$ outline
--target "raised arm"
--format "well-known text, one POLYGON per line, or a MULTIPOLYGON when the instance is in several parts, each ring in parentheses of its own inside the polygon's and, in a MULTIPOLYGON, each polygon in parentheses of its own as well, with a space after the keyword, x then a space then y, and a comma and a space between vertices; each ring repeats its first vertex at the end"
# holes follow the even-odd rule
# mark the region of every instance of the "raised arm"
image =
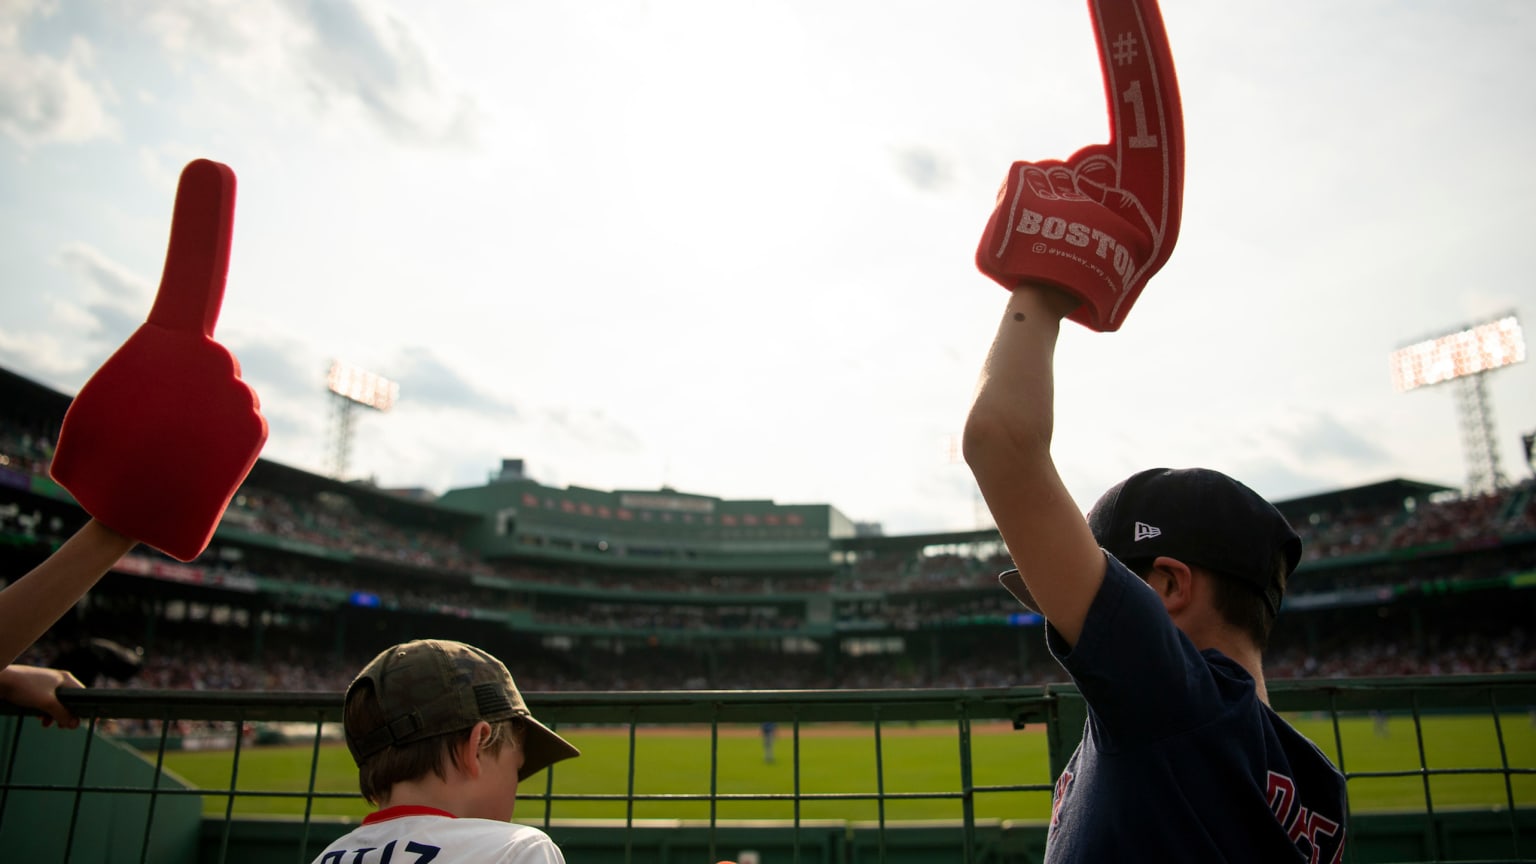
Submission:
POLYGON ((128 550, 140 541, 185 562, 197 557, 207 546, 231 498, 254 465, 268 432, 254 391, 240 379, 238 361, 212 337, 223 299, 231 242, 235 186, 234 171, 219 163, 198 159, 183 169, 176 196, 165 268, 150 318, 96 371, 72 401, 61 426, 49 473, 93 518, 45 562, 0 593, 0 661, 9 664, 64 613, 128 550))
POLYGON ((1087 523, 1061 482, 1049 452, 1053 428, 1053 356, 1062 318, 1067 317, 1097 331, 1118 330, 1149 278, 1167 261, 1178 235, 1182 201, 1183 149, 1182 111, 1169 47, 1156 0, 1087 0, 1098 46, 1110 124, 1110 143, 1086 146, 1064 161, 1015 162, 1008 173, 976 253, 977 268, 1010 291, 1010 298, 986 364, 965 431, 965 455, 1024 583, 1004 582, 1011 592, 1046 615, 1058 633, 1075 646, 1088 609, 1103 579, 1105 563, 1087 523))
POLYGON ((1041 613, 1069 644, 1076 644, 1086 613, 1103 579, 1105 562, 1083 516, 1060 479, 1050 452, 1053 429, 1053 358, 1062 319, 1078 307, 1077 299, 1053 289, 1026 284, 1013 290, 986 362, 964 430, 964 454, 1013 560, 1041 613))
POLYGON ((9 665, 65 613, 128 551, 135 545, 135 541, 92 519, 47 559, 0 593, 0 667, 9 665))

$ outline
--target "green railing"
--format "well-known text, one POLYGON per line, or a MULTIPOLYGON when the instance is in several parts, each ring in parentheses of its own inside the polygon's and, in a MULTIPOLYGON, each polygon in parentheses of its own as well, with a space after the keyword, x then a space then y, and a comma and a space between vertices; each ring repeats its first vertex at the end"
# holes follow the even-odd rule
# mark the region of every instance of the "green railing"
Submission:
MULTIPOLYGON (((535 714, 584 748, 584 755, 535 776, 520 789, 517 819, 548 830, 572 862, 709 863, 754 849, 764 864, 955 862, 999 864, 1040 860, 1053 782, 1081 734, 1086 707, 1070 685, 992 690, 528 693, 535 714), (760 730, 765 721, 778 724, 771 763, 760 730)), ((0 716, 0 859, 29 862, 306 862, 366 813, 345 748, 336 739, 340 694, 91 690, 68 693, 68 702, 87 722, 74 733, 42 728, 36 720, 0 716)), ((1334 759, 1349 780, 1350 808, 1346 862, 1536 860, 1536 674, 1270 683, 1271 702, 1334 759)))

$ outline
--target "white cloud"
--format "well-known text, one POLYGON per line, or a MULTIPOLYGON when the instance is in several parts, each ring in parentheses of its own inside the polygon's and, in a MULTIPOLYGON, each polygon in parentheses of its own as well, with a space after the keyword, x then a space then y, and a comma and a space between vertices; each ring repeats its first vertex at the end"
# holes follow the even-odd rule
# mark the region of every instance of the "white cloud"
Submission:
MULTIPOLYGON (((900 4, 783 2, 742 8, 700 0, 539 4, 172 0, 130 4, 76 0, 52 17, 12 4, 0 22, 28 23, 26 50, 65 61, 72 38, 96 47, 89 74, 117 88, 121 138, 30 154, 0 139, 0 240, 8 270, 0 361, 30 375, 86 362, 147 311, 178 171, 197 155, 229 163, 241 177, 235 240, 220 336, 241 357, 275 424, 267 455, 319 468, 325 453, 324 363, 339 355, 402 382, 401 406, 361 424, 353 467, 401 486, 477 482, 503 457, 524 457, 541 481, 823 502, 900 530, 936 530, 980 521, 968 468, 943 463, 938 441, 959 430, 1006 294, 974 269, 975 242, 1012 159, 1060 157, 1105 135, 1103 91, 1082 4, 963 0, 939 10, 900 4), (468 128, 483 142, 470 153, 438 147, 468 128), (78 239, 70 273, 60 277, 60 250, 78 239)), ((1189 172, 1180 247, 1116 335, 1067 328, 1058 357, 1056 457, 1074 498, 1086 507, 1110 484, 1147 465, 1212 464, 1275 496, 1397 475, 1456 483, 1463 470, 1453 392, 1393 394, 1385 357, 1400 342, 1514 307, 1529 317, 1536 302, 1519 250, 1536 217, 1536 174, 1520 166, 1535 114, 1505 108, 1531 102, 1536 15, 1520 2, 1479 7, 1163 0, 1185 96, 1189 172)), ((1536 364, 1522 364, 1492 379, 1502 444, 1536 426, 1536 364)))
POLYGON ((151 292, 145 280, 91 246, 73 242, 57 252, 57 263, 76 277, 74 285, 61 288, 47 303, 47 326, 22 332, 0 329, 0 363, 36 372, 58 386, 77 385, 142 323, 148 311, 151 292))
POLYGON ((154 293, 147 281, 99 251, 85 244, 76 243, 66 246, 60 253, 60 262, 88 286, 84 307, 90 326, 81 334, 114 345, 126 339, 145 319, 154 293))
POLYGON ((343 0, 310 3, 279 0, 167 0, 144 17, 144 25, 164 49, 184 63, 206 63, 220 70, 231 84, 270 106, 305 106, 304 122, 361 121, 400 143, 431 146, 472 144, 477 134, 478 110, 472 97, 446 82, 437 60, 411 24, 380 3, 343 0))
POLYGON ((0 364, 46 380, 57 387, 73 379, 81 370, 81 362, 74 352, 75 346, 67 340, 45 332, 10 332, 0 328, 0 364))
POLYGON ((24 26, 32 17, 52 14, 55 6, 35 0, 10 0, 0 4, 0 132, 28 148, 54 143, 76 143, 115 133, 116 125, 106 107, 108 89, 90 80, 95 54, 89 41, 79 35, 70 39, 68 49, 60 57, 26 50, 22 37, 24 26))

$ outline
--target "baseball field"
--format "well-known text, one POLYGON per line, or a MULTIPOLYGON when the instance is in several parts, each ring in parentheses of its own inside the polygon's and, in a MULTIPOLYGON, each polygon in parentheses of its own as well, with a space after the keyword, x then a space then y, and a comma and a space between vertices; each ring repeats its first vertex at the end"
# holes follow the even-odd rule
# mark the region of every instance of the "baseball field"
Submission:
MULTIPOLYGON (((530 796, 553 792, 552 818, 710 819, 710 795, 791 795, 797 782, 792 729, 780 725, 772 763, 766 762, 762 739, 756 726, 721 726, 712 782, 710 728, 639 727, 631 772, 628 727, 562 729, 562 733, 584 751, 582 757, 556 765, 551 776, 543 772, 524 783, 516 820, 533 823, 544 818, 545 803, 530 796), (670 799, 629 801, 631 776, 635 795, 703 796, 702 800, 670 799), (568 795, 603 796, 587 800, 565 800, 568 795)), ((1404 771, 1411 775, 1391 778, 1352 777, 1348 787, 1353 812, 1426 810, 1426 778, 1420 774, 1420 737, 1434 809, 1507 808, 1510 794, 1503 774, 1469 772, 1465 769, 1536 769, 1536 715, 1512 712, 1500 715, 1502 730, 1496 730, 1491 716, 1426 716, 1417 735, 1412 717, 1396 716, 1382 724, 1366 716, 1340 720, 1345 768, 1351 773, 1404 771)), ((872 796, 800 800, 799 818, 872 820, 882 817, 876 792, 884 790, 883 816, 888 821, 962 818, 960 744, 953 724, 883 725, 878 770, 872 725, 801 726, 798 784, 800 795, 872 796), (905 797, 917 792, 937 797, 905 797)), ((1047 741, 1043 728, 1018 730, 1002 724, 972 727, 971 767, 975 786, 1038 785, 1039 791, 977 792, 974 806, 976 819, 1045 819, 1050 807, 1047 741)), ((304 814, 311 773, 311 746, 244 747, 234 786, 237 792, 294 793, 295 797, 236 795, 234 815, 304 814)), ((313 788, 346 796, 315 799, 312 814, 362 816, 372 809, 357 796, 355 769, 344 745, 321 745, 313 788)), ((233 751, 167 752, 167 768, 197 788, 224 791, 231 787, 233 751)), ((713 815, 718 820, 796 818, 791 800, 715 800, 713 815)), ((1293 718, 1293 722, 1338 763, 1333 724, 1328 719, 1293 718)), ((1516 807, 1536 807, 1536 774, 1523 774, 1509 780, 1516 807)), ((206 814, 223 817, 229 797, 215 793, 203 798, 206 814)))

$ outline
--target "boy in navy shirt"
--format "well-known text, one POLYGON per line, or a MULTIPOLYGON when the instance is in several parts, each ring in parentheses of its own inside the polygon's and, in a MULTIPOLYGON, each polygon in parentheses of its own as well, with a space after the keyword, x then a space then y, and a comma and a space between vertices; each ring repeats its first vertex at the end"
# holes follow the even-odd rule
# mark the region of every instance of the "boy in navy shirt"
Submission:
POLYGON ((1104 494, 1084 520, 1058 475, 1049 451, 1053 425, 1053 357, 1062 319, 1077 307, 1077 299, 1054 289, 1026 282, 1013 289, 967 420, 964 452, 1016 566, 1001 580, 1026 606, 1046 616, 1048 646, 1077 684, 1090 713, 1082 742, 1056 783, 1046 861, 1340 861, 1345 842, 1345 780, 1322 753, 1269 708, 1261 656, 1289 577, 1300 558, 1301 542, 1282 515, 1249 488, 1216 471, 1154 469, 1133 475, 1104 494))

